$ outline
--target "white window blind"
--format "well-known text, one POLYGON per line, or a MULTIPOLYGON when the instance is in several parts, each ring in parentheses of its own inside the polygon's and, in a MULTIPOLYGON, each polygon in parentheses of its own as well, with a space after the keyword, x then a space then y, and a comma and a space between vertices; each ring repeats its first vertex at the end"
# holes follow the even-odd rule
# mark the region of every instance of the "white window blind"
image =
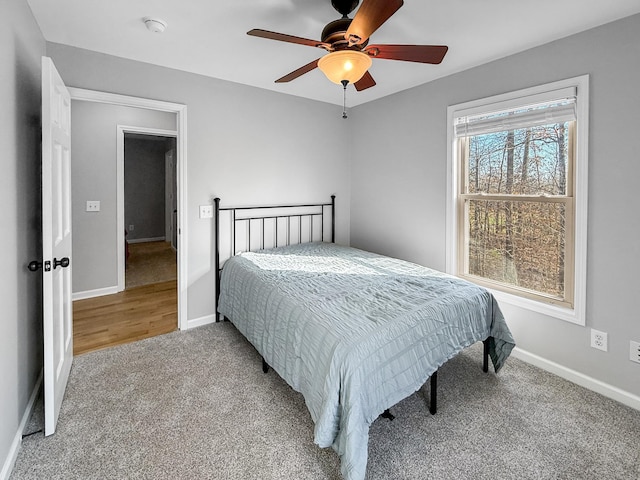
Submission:
POLYGON ((509 104, 501 103, 490 106, 485 106, 482 113, 469 112, 456 117, 454 123, 454 136, 461 137, 479 135, 534 126, 572 121, 576 119, 576 88, 566 88, 545 94, 521 98, 517 104, 512 99, 509 104), (486 113, 489 108, 490 113, 486 113))

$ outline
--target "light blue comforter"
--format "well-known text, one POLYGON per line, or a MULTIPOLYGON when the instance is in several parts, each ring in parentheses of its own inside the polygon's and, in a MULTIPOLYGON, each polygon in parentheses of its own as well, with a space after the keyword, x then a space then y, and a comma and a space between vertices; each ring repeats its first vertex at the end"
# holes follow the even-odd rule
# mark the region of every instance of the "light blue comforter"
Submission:
POLYGON ((435 370, 467 346, 491 336, 490 355, 497 372, 514 347, 514 341, 494 298, 487 290, 463 280, 415 264, 329 243, 309 243, 234 256, 225 263, 222 274, 219 312, 228 318, 287 383, 302 394, 315 425, 314 440, 321 448, 331 446, 340 454, 342 475, 348 480, 360 480, 365 478, 369 425, 385 410, 419 389, 435 370))

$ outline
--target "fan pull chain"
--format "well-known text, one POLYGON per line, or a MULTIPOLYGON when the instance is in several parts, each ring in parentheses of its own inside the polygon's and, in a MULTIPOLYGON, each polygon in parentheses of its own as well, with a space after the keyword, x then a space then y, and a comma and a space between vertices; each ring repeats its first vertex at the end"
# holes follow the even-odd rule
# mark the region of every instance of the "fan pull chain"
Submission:
POLYGON ((343 86, 343 112, 342 117, 343 119, 347 119, 346 106, 346 91, 348 83, 349 83, 348 80, 342 80, 341 82, 343 86))

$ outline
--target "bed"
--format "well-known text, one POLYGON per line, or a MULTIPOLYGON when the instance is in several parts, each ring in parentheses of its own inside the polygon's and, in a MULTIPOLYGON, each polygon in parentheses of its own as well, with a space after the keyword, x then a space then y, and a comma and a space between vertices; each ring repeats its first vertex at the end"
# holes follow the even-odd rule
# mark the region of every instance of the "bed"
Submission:
POLYGON ((348 480, 360 480, 365 477, 369 426, 381 413, 389 416, 389 408, 416 391, 431 377, 431 411, 435 413, 437 369, 466 347, 480 341, 485 343, 484 370, 490 356, 496 372, 500 370, 515 344, 496 301, 486 289, 449 275, 405 261, 335 244, 334 197, 331 204, 266 207, 267 214, 260 218, 255 207, 221 208, 216 198, 216 266, 220 268, 220 244, 233 253, 225 258, 219 281, 217 311, 243 334, 263 358, 263 365, 272 367, 294 390, 301 392, 315 425, 313 441, 321 447, 331 447, 340 455, 342 475, 348 480), (231 234, 223 242, 220 237, 220 213, 227 213, 231 234), (291 217, 285 212, 289 207, 295 209, 291 217), (312 213, 300 213, 310 207, 312 213))

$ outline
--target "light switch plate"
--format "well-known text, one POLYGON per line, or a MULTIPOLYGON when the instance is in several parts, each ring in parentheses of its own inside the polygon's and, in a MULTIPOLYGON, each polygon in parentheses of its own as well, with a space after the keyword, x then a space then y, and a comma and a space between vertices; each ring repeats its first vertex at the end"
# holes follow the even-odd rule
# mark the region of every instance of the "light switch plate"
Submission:
POLYGON ((86 204, 86 211, 89 212, 99 212, 100 210, 100 201, 87 201, 86 204))
POLYGON ((213 206, 211 205, 202 205, 198 208, 200 208, 199 214, 199 218, 204 219, 209 218, 213 218, 213 206))
POLYGON ((632 361, 640 364, 640 342, 630 341, 630 360, 632 361))

